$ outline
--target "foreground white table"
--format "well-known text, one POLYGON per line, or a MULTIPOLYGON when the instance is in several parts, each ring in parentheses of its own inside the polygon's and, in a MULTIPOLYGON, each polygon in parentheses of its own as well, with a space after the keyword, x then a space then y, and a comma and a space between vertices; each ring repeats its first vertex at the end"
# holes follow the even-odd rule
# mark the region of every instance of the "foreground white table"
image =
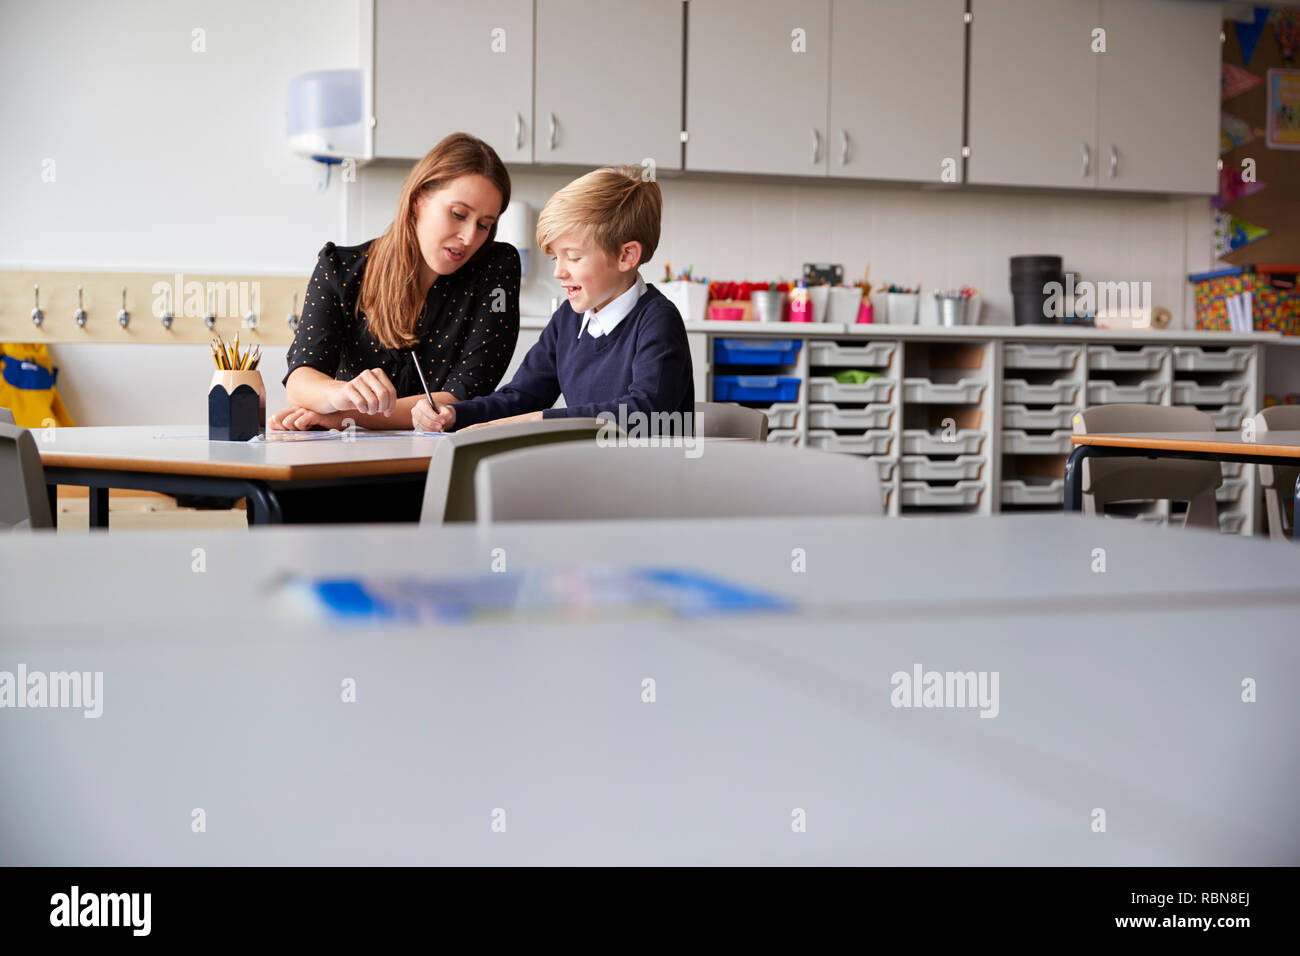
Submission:
POLYGON ((0 669, 103 671, 104 715, 88 721, 77 710, 1 710, 0 761, 23 772, 0 775, 0 863, 913 863, 1282 864, 1300 861, 1294 809, 1300 796, 1299 703, 1289 689, 1300 675, 1293 549, 1285 545, 1060 516, 969 520, 696 522, 478 528, 267 529, 250 534, 182 531, 70 540, 37 534, 0 539, 0 596, 9 610, 0 645, 0 669), (599 561, 690 566, 800 600, 800 613, 693 621, 572 622, 428 628, 319 626, 280 604, 265 584, 277 570, 459 573, 485 567, 492 548, 503 548, 511 571, 599 561), (914 668, 999 673, 998 716, 983 719, 976 708, 895 708, 891 678, 914 668), (64 588, 80 580, 85 602, 55 601, 54 565, 64 588), (791 570, 790 548, 804 548, 807 571, 791 570), (968 560, 948 557, 955 525, 968 560), (1242 702, 1242 680, 1257 681, 1256 702, 1242 702), (343 703, 340 686, 356 681, 356 703, 343 703), (192 832, 193 810, 203 809, 207 832, 192 832), (1108 559, 1106 571, 1090 570, 1099 547, 1108 559), (654 679, 655 702, 643 701, 645 679, 654 679))

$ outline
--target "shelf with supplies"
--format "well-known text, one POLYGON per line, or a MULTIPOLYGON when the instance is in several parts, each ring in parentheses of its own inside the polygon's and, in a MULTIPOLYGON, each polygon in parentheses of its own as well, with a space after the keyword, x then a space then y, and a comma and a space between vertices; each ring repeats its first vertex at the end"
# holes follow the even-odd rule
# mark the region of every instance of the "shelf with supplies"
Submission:
MULTIPOLYGON (((767 390, 745 392, 744 404, 763 409, 769 418, 769 441, 866 457, 881 463, 881 483, 888 514, 994 514, 1004 511, 1048 511, 1062 508, 1064 463, 1071 450, 1075 415, 1087 407, 1124 401, 1197 407, 1211 415, 1218 429, 1236 429, 1258 409, 1265 345, 1246 338, 1197 339, 1196 333, 1135 333, 1087 329, 1017 329, 930 329, 877 327, 867 332, 819 327, 816 322, 796 331, 783 322, 780 336, 765 328, 748 337, 728 323, 709 339, 711 397, 719 401, 718 383, 737 377, 767 390), (774 364, 734 364, 734 359, 769 355, 774 364), (716 340, 748 338, 757 344, 717 347, 716 340)), ((1223 531, 1257 533, 1263 510, 1254 466, 1228 465, 1218 494, 1223 531)), ((1182 503, 1134 502, 1112 509, 1115 515, 1157 523, 1181 520, 1182 503)))

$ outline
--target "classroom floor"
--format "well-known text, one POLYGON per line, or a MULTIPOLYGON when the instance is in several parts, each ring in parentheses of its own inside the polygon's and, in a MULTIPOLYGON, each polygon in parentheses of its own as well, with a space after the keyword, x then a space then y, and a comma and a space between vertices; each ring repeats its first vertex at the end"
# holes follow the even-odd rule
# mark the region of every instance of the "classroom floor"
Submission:
MULTIPOLYGON (((110 490, 110 529, 239 528, 248 528, 246 512, 242 500, 235 508, 214 510, 179 507, 173 497, 153 493, 124 490, 110 490)), ((85 490, 61 486, 59 490, 57 524, 59 533, 87 533, 89 529, 89 500, 85 490)))

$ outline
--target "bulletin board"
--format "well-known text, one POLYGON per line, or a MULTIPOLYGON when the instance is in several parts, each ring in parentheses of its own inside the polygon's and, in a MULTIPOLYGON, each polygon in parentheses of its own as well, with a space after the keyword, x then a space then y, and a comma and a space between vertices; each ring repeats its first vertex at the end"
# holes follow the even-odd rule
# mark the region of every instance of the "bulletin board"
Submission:
POLYGON ((1223 82, 1220 193, 1216 199, 1221 225, 1232 216, 1232 227, 1239 237, 1259 236, 1218 257, 1231 265, 1300 263, 1300 55, 1300 8, 1254 7, 1254 20, 1224 20, 1223 82))

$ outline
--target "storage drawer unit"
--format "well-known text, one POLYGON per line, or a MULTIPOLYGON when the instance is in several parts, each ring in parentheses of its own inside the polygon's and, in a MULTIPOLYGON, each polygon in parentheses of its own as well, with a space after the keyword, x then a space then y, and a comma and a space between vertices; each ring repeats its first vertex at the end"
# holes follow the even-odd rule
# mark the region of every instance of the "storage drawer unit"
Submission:
POLYGON ((809 343, 809 361, 811 365, 856 368, 873 368, 886 367, 890 365, 896 352, 896 343, 882 341, 847 345, 831 341, 815 341, 809 343))
POLYGON ((713 400, 718 402, 741 401, 764 402, 797 402, 801 380, 795 377, 773 376, 713 376, 713 400))
POLYGON ((1001 481, 1001 495, 1003 504, 1024 505, 1062 505, 1064 497, 1064 479, 1034 480, 1022 479, 1009 479, 1001 481))
POLYGON ((1173 402, 1178 405, 1218 405, 1240 402, 1247 390, 1248 382, 1228 382, 1220 384, 1209 385, 1191 381, 1175 381, 1173 387, 1173 402))
POLYGON ((924 378, 907 378, 903 380, 904 401, 914 403, 951 403, 968 404, 980 402, 985 384, 982 380, 963 379, 955 383, 937 383, 924 378))
POLYGON ((1045 455, 1068 454, 1071 450, 1071 429, 1057 429, 1048 434, 1033 434, 1021 429, 1008 429, 1003 432, 1003 451, 1008 454, 1045 455))
POLYGON ((810 377, 809 382, 809 399, 813 402, 832 403, 865 404, 890 401, 895 383, 894 379, 883 377, 875 378, 861 384, 846 384, 829 377, 810 377))
POLYGON ((1004 346, 1003 357, 1004 368, 1021 369, 1074 369, 1082 346, 1067 344, 1046 344, 1008 343, 1004 346))
POLYGON ((1122 385, 1111 381, 1104 380, 1088 382, 1088 404, 1115 404, 1119 403, 1160 404, 1164 393, 1164 385, 1159 382, 1146 382, 1130 385, 1122 385))
POLYGON ((956 485, 932 485, 922 481, 902 481, 901 503, 906 506, 964 506, 968 507, 977 505, 985 485, 984 481, 959 481, 956 485))
POLYGON ((1049 409, 1030 409, 1020 405, 1006 405, 1003 409, 1003 427, 1010 429, 1059 429, 1072 427, 1074 417, 1080 410, 1074 406, 1055 406, 1049 409))
POLYGON ((1047 384, 1031 384, 1021 379, 1005 379, 1003 385, 1003 398, 1005 402, 1011 403, 1055 405, 1074 402, 1078 393, 1079 384, 1066 381, 1047 384))
POLYGON ((1175 346, 1173 350, 1175 371, 1206 371, 1241 372, 1247 368, 1252 351, 1251 347, 1230 347, 1225 351, 1209 351, 1193 346, 1175 346))
POLYGON ((870 455, 885 455, 891 451, 893 431, 883 430, 870 430, 859 435, 846 435, 827 430, 810 430, 808 440, 810 446, 829 451, 870 455))
POLYGON ((862 431, 869 429, 889 428, 892 422, 893 406, 886 404, 877 404, 869 405, 864 408, 845 408, 832 404, 814 404, 809 406, 809 427, 819 429, 842 429, 862 431))
POLYGON ((942 455, 979 454, 986 433, 982 430, 970 429, 958 429, 952 435, 952 441, 945 441, 942 431, 931 432, 924 429, 904 429, 901 434, 901 452, 905 455, 942 455))
POLYGON ((906 455, 900 459, 903 480, 942 481, 953 481, 979 478, 986 459, 979 455, 963 455, 951 460, 935 459, 925 456, 916 456, 906 455))
POLYGON ((1135 350, 1122 349, 1115 346, 1089 346, 1088 367, 1092 370, 1127 371, 1159 370, 1167 351, 1167 346, 1144 346, 1135 350))

